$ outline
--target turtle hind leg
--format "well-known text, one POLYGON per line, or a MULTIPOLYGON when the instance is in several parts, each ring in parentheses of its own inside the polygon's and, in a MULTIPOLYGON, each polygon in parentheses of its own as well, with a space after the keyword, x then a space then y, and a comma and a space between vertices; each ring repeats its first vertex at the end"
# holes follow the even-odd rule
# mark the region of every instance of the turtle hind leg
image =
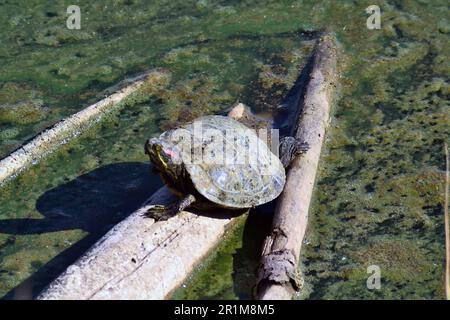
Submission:
POLYGON ((301 141, 291 136, 281 138, 279 150, 280 159, 284 167, 288 168, 296 156, 306 153, 309 149, 309 144, 303 141, 301 141))
POLYGON ((148 209, 144 215, 147 217, 152 218, 156 221, 165 221, 174 216, 188 207, 196 201, 195 197, 190 194, 178 201, 168 205, 155 205, 148 209))

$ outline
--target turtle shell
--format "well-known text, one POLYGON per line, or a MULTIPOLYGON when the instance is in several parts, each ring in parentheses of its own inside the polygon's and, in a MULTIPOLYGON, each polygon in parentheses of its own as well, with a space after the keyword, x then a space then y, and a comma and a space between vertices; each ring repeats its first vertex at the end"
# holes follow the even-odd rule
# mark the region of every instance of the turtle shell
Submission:
POLYGON ((225 116, 206 116, 197 119, 193 122, 176 130, 182 130, 181 134, 184 138, 178 140, 177 147, 181 154, 182 161, 189 174, 192 181, 198 192, 209 200, 222 206, 232 208, 248 208, 260 205, 275 199, 282 192, 285 182, 285 170, 277 156, 272 153, 264 141, 259 138, 254 130, 250 129, 237 121, 225 116))

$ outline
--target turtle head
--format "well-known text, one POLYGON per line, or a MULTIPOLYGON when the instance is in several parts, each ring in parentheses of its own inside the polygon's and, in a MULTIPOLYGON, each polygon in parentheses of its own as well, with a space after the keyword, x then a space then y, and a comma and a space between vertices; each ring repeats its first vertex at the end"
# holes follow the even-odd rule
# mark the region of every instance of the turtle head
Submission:
POLYGON ((152 138, 148 139, 145 145, 145 153, 149 155, 151 161, 159 172, 165 173, 175 179, 178 177, 181 165, 181 157, 176 147, 169 142, 159 138, 152 138))

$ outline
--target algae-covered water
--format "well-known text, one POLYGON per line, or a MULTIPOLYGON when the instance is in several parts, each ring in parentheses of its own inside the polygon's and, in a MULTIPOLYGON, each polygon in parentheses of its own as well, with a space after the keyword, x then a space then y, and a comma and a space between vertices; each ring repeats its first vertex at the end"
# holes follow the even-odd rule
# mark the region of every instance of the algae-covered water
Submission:
MULTIPOLYGON (((147 137, 203 114, 225 113, 234 102, 241 101, 262 112, 278 103, 286 93, 311 51, 316 30, 326 28, 335 32, 341 45, 341 89, 321 161, 302 258, 305 285, 300 297, 314 299, 442 299, 444 295, 444 230, 443 225, 444 165, 443 143, 449 140, 449 5, 447 1, 376 1, 381 9, 381 30, 369 30, 366 25, 368 1, 128 1, 77 1, 81 11, 81 30, 70 30, 66 28, 67 3, 63 1, 0 1, 0 157, 5 156, 41 130, 101 98, 104 90, 131 75, 154 68, 155 75, 145 87, 122 103, 122 108, 44 161, 0 189, 0 296, 7 298, 30 298, 116 223, 136 209, 162 183, 152 174, 143 151, 143 143, 147 137), (369 290, 366 285, 369 265, 378 265, 381 271, 381 289, 369 290)), ((245 217, 199 269, 173 297, 179 299, 250 298, 261 242, 270 225, 270 213, 254 212, 245 217)))

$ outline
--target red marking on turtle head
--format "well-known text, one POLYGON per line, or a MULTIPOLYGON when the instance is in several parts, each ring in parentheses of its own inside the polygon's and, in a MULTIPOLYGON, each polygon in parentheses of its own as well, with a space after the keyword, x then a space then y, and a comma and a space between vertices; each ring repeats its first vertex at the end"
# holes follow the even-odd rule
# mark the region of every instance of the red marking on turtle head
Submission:
POLYGON ((176 156, 177 155, 175 151, 171 149, 164 149, 164 153, 170 157, 172 158, 176 156))

